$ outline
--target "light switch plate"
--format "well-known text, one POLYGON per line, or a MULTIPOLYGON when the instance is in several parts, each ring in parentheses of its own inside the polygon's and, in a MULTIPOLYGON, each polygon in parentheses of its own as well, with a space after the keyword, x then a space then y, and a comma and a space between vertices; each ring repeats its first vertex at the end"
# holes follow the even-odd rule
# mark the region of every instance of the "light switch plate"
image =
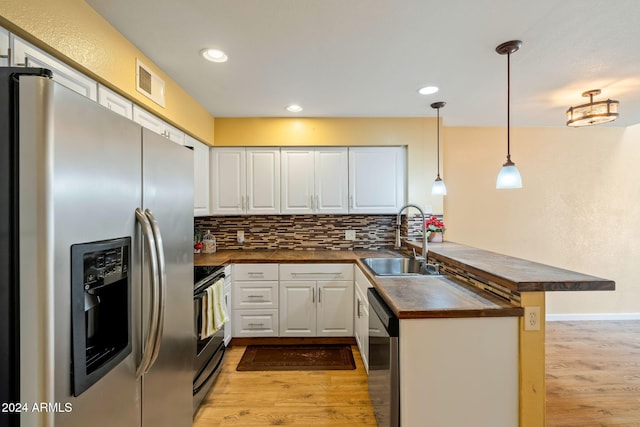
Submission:
POLYGON ((345 233, 345 240, 347 240, 354 241, 356 238, 356 234, 355 230, 346 230, 345 233))
POLYGON ((244 243, 245 237, 244 231, 242 230, 238 230, 237 233, 237 242, 240 243, 244 243))

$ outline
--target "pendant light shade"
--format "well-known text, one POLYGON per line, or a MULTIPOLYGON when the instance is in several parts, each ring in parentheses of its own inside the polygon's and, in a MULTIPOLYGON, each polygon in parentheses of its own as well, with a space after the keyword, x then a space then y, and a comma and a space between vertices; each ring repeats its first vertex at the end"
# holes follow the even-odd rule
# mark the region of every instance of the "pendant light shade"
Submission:
POLYGON ((599 89, 583 92, 582 97, 590 97, 589 103, 571 107, 567 110, 567 126, 576 127, 598 124, 610 122, 616 120, 618 116, 618 101, 610 100, 594 102, 592 97, 601 93, 599 89))
POLYGON ((447 193, 446 187, 444 181, 441 179, 439 165, 440 165, 439 156, 440 149, 439 134, 440 123, 439 114, 439 109, 445 106, 447 104, 444 102, 436 102, 431 104, 431 107, 437 110, 437 176, 432 186, 432 195, 446 195, 447 193))
POLYGON ((500 171, 497 178, 496 185, 496 189, 511 189, 522 188, 522 180, 519 172, 515 164, 511 161, 510 150, 510 55, 515 52, 522 46, 522 41, 518 40, 513 40, 501 44, 496 47, 496 52, 501 55, 507 55, 507 158, 500 171))

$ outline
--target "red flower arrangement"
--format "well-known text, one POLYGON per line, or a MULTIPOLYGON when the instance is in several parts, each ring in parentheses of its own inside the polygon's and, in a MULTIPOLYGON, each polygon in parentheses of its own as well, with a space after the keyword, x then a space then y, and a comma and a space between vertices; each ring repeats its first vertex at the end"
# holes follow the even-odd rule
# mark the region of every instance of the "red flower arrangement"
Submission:
POLYGON ((439 220, 436 216, 432 216, 426 220, 425 221, 425 226, 428 233, 431 232, 442 232, 446 229, 445 228, 444 222, 439 220))

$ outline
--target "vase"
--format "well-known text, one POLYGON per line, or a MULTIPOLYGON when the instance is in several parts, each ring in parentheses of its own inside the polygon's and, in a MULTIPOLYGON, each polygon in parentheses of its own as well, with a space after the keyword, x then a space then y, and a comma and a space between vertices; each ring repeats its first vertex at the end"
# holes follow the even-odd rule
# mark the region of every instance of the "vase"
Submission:
POLYGON ((430 233, 427 238, 428 242, 436 243, 443 242, 443 232, 438 231, 436 232, 430 232, 430 233))

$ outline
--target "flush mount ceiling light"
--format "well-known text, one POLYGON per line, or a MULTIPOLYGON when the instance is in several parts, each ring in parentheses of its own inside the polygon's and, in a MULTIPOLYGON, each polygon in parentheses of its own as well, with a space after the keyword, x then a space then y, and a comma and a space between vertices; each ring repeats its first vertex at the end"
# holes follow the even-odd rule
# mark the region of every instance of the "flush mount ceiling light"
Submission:
POLYGON ((423 87, 418 90, 418 93, 422 95, 428 95, 436 93, 439 90, 438 87, 432 86, 425 86, 427 87, 423 87))
POLYGON ((439 109, 445 106, 447 104, 444 102, 436 102, 431 104, 431 107, 437 110, 437 176, 432 186, 432 195, 446 195, 447 193, 445 184, 443 180, 441 179, 440 174, 439 154, 440 150, 439 135, 440 122, 439 115, 439 109))
POLYGON ((567 126, 576 127, 605 123, 616 120, 618 116, 618 101, 610 100, 594 102, 592 97, 601 93, 601 90, 597 89, 583 92, 582 97, 590 97, 589 103, 571 107, 567 110, 567 126))
POLYGON ((293 113, 301 112, 304 109, 299 105, 295 104, 291 104, 286 107, 286 110, 293 113))
POLYGON ((496 186, 497 189, 511 189, 522 188, 522 182, 520 174, 515 164, 511 161, 510 150, 510 55, 518 50, 522 45, 522 41, 518 40, 513 40, 501 44, 496 47, 496 52, 501 55, 507 55, 507 154, 506 161, 503 165, 497 177, 496 186))
POLYGON ((228 56, 222 50, 210 48, 211 49, 204 49, 200 51, 202 56, 209 61, 214 62, 220 63, 228 61, 228 56))

